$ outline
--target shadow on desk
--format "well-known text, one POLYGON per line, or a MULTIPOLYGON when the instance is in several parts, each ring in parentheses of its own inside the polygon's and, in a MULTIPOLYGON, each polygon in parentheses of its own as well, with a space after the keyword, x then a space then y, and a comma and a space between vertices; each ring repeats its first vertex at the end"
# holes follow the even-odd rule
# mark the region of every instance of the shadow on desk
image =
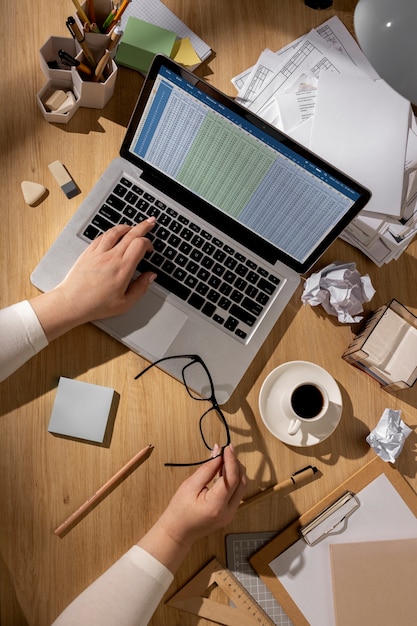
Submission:
MULTIPOLYGON (((102 118, 108 119, 118 125, 126 128, 132 113, 141 89, 143 82, 143 78, 140 73, 123 67, 119 67, 116 82, 114 93, 104 108, 98 109, 84 107, 80 107, 71 120, 66 124, 52 124, 57 128, 69 134, 75 134, 104 133, 105 131, 99 120, 102 118)), ((118 150, 119 146, 114 146, 118 150)))
MULTIPOLYGON (((78 110, 72 119, 68 124, 53 124, 68 133, 87 134, 91 132, 106 132, 99 122, 100 118, 105 118, 121 126, 126 128, 132 114, 143 84, 144 78, 140 73, 119 65, 114 93, 105 107, 101 109, 93 109, 82 107, 78 110)), ((205 62, 198 70, 197 74, 206 79, 213 72, 205 62)))
MULTIPOLYGON (((75 378, 91 369, 113 360, 130 350, 91 323, 74 329, 53 342, 8 378, 0 384, 0 416, 25 405, 47 393, 56 387, 60 376, 75 378)), ((242 405, 242 399, 246 397, 253 384, 288 328, 289 323, 301 305, 299 298, 293 297, 292 301, 268 337, 231 399, 225 406, 226 410, 232 412, 242 405)))
POLYGON ((71 331, 53 342, 0 384, 0 417, 28 404, 46 394, 57 387, 60 375, 74 380, 84 373, 116 358, 129 351, 122 344, 91 324, 86 324, 71 331))
POLYGON ((266 339, 229 400, 223 406, 226 411, 232 413, 236 412, 239 408, 243 408, 243 404, 253 386, 254 382, 258 379, 262 371, 274 352, 278 347, 283 337, 287 332, 290 325, 302 305, 300 297, 301 293, 300 286, 293 296, 266 339))
POLYGON ((394 465, 404 477, 415 479, 417 475, 417 465, 416 461, 417 457, 417 436, 416 427, 409 426, 413 429, 406 441, 404 447, 394 465))
MULTIPOLYGON (((353 406, 345 389, 338 383, 342 393, 343 413, 341 420, 336 429, 329 437, 322 442, 313 446, 295 447, 282 443, 295 452, 301 452, 305 460, 305 465, 314 464, 318 461, 325 466, 335 466, 343 458, 352 460, 364 458, 369 454, 369 447, 365 440, 369 432, 369 427, 360 419, 354 415, 353 406)), ((241 408, 246 419, 246 425, 232 430, 238 433, 240 437, 247 438, 246 442, 237 446, 238 452, 252 453, 258 448, 261 454, 261 459, 253 481, 261 488, 279 482, 284 476, 276 476, 276 468, 266 452, 268 447, 262 432, 263 427, 246 401, 242 401, 241 408)))
POLYGON ((0 579, 1 583, 0 606, 0 624, 3 626, 28 626, 28 623, 20 607, 8 569, 2 558, 0 556, 0 579))

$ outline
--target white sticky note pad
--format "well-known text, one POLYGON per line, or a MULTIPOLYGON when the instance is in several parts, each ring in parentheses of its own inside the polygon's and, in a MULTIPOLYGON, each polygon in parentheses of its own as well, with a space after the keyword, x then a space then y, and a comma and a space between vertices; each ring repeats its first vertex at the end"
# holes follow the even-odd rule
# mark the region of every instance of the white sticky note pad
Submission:
POLYGON ((115 392, 113 389, 93 384, 60 377, 56 395, 48 428, 48 432, 87 440, 101 443, 103 442, 115 392))

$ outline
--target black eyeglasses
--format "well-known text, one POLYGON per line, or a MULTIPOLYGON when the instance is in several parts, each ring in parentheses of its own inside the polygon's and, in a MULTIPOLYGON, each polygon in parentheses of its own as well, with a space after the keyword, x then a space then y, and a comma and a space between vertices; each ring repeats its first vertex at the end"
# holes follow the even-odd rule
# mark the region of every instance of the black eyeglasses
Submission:
MULTIPOLYGON (((216 443, 220 448, 219 457, 223 452, 224 448, 230 444, 230 431, 224 415, 216 400, 213 381, 209 371, 206 365, 199 355, 193 354, 188 355, 179 355, 164 357, 156 361, 147 367, 135 377, 136 381, 153 367, 167 360, 180 359, 186 359, 189 361, 182 369, 182 376, 183 382, 189 396, 194 400, 211 403, 211 407, 206 410, 201 416, 199 420, 199 430, 205 447, 212 452, 216 443), (190 386, 189 381, 196 379, 205 383, 201 387, 203 391, 201 396, 196 394, 190 386), (215 431, 221 439, 218 441, 210 441, 215 431), (200 367, 200 371, 196 370, 200 367)), ((213 459, 213 457, 201 461, 190 463, 165 463, 165 466, 192 466, 201 465, 213 459)))

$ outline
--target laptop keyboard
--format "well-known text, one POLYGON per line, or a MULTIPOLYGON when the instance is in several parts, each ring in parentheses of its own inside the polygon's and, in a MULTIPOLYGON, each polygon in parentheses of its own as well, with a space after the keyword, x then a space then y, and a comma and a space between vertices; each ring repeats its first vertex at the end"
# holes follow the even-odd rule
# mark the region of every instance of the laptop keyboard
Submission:
POLYGON ((229 332, 244 341, 253 329, 280 282, 279 278, 243 255, 180 213, 168 206, 127 178, 122 177, 101 207, 83 231, 82 236, 91 241, 116 224, 134 225, 152 216, 156 216, 157 222, 152 232, 147 235, 152 240, 154 251, 146 255, 137 268, 139 272, 152 271, 157 274, 156 282, 196 309, 229 332))

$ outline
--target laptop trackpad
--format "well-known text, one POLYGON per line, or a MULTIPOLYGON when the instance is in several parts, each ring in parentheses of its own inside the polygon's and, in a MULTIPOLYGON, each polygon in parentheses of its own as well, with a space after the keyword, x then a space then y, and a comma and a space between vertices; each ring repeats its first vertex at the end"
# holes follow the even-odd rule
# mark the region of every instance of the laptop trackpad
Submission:
POLYGON ((142 354, 146 354, 154 360, 163 356, 189 317, 186 314, 155 293, 149 290, 146 295, 126 314, 98 322, 97 325, 103 328, 133 350, 142 354))

